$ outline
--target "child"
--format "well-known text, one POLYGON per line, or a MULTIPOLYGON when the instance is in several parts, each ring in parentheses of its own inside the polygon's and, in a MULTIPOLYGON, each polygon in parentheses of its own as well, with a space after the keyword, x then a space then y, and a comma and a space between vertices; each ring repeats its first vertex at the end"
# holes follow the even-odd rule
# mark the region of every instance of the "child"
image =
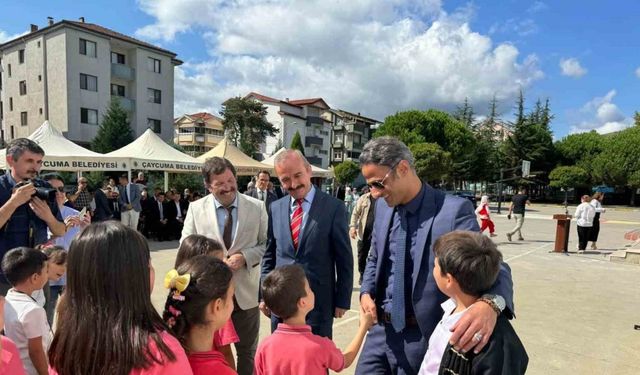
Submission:
POLYGON ((56 329, 49 353, 50 375, 118 375, 122 374, 139 375, 157 375, 192 374, 186 355, 179 342, 167 332, 168 328, 153 306, 150 297, 155 277, 147 241, 140 233, 114 220, 95 223, 84 228, 71 244, 68 254, 68 267, 66 291, 60 298, 57 311, 56 329))
MULTIPOLYGON (((19 352, 14 342, 4 335, 0 335, 0 375, 26 375, 20 356, 19 352)), ((4 310, 5 298, 0 295, 0 327, 4 327, 4 310)))
POLYGON ((228 322, 234 309, 233 297, 234 293, 234 287, 231 281, 233 276, 231 269, 222 261, 214 257, 203 255, 198 255, 182 263, 177 270, 170 270, 165 279, 165 287, 170 289, 163 314, 164 320, 181 343, 187 352, 190 364, 194 375, 206 375, 210 374, 227 375, 238 374, 229 367, 222 354, 214 348, 213 341, 214 333, 228 322))
POLYGON ((61 281, 66 271, 66 267, 67 253, 65 249, 59 246, 48 246, 50 247, 38 248, 47 256, 48 262, 48 281, 43 288, 34 292, 31 296, 37 301, 39 305, 45 308, 48 323, 52 325, 55 311, 55 307, 59 296, 62 292, 62 288, 65 283, 61 281))
POLYGON ((47 256, 34 248, 20 247, 7 252, 2 261, 2 269, 7 279, 12 286, 6 296, 6 303, 4 316, 5 320, 5 334, 14 341, 20 353, 20 356, 27 374, 32 375, 46 375, 48 372, 46 351, 51 341, 51 330, 46 318, 45 310, 36 301, 31 295, 37 290, 42 289, 47 281, 47 256))
POLYGON ((481 220, 481 232, 485 232, 483 231, 489 227, 490 237, 496 237, 495 230, 495 226, 493 222, 490 217, 489 200, 488 196, 485 195, 481 197, 481 201, 480 205, 476 208, 475 212, 481 220))
POLYGON ((314 308, 315 298, 302 267, 298 265, 285 265, 274 270, 267 275, 262 284, 262 295, 266 304, 271 311, 283 320, 273 334, 261 342, 258 348, 255 359, 255 375, 286 375, 292 374, 319 375, 325 375, 329 369, 338 372, 350 366, 359 351, 366 333, 373 323, 372 315, 361 313, 359 330, 343 354, 330 339, 314 335, 311 331, 311 327, 306 324, 306 315, 314 308))
MULTIPOLYGON (((516 375, 525 373, 528 362, 528 357, 522 344, 506 317, 500 313, 495 327, 488 342, 481 352, 477 354, 470 352, 465 353, 457 351, 448 343, 452 334, 451 329, 472 304, 476 302, 494 283, 498 275, 502 257, 493 241, 479 233, 464 231, 454 231, 441 236, 434 245, 435 258, 433 275, 439 290, 450 298, 441 305, 444 311, 443 317, 434 330, 429 340, 428 349, 418 375, 443 374, 505 374, 516 375)), ((478 341, 483 338, 477 333, 473 340, 478 341)))
MULTIPOLYGON (((182 242, 178 250, 174 267, 176 269, 187 260, 198 255, 208 255, 223 260, 224 256, 224 251, 222 245, 218 242, 202 235, 193 234, 186 237, 182 242)), ((230 346, 240 341, 231 319, 229 319, 226 324, 214 333, 214 348, 223 354, 228 365, 234 370, 236 369, 235 364, 235 360, 230 346)))

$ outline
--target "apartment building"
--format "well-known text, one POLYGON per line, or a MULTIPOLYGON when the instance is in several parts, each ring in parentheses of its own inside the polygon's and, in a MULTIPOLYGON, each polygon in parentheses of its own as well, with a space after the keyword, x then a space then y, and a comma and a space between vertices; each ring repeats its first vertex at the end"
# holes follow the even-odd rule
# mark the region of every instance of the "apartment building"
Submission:
POLYGON ((197 114, 184 115, 174 120, 174 143, 182 147, 186 153, 194 157, 200 156, 215 147, 224 137, 224 130, 221 118, 206 112, 196 113, 197 114))
POLYGON ((331 123, 332 117, 329 105, 321 98, 291 100, 287 99, 283 100, 273 98, 253 92, 244 97, 261 102, 267 109, 266 119, 279 130, 274 137, 269 136, 261 147, 260 152, 267 157, 282 147, 289 147, 297 130, 300 134, 304 145, 306 158, 311 164, 323 168, 328 168, 330 162, 331 136, 331 123))
POLYGON ((332 116, 332 129, 333 129, 331 154, 331 165, 335 165, 347 160, 351 160, 357 163, 363 148, 367 141, 372 138, 373 132, 381 123, 380 121, 363 116, 359 113, 353 113, 338 109, 330 111, 332 116))
POLYGON ((5 141, 29 135, 46 120, 62 131, 67 138, 82 145, 88 145, 96 135, 100 123, 112 99, 117 98, 122 106, 129 114, 129 120, 135 136, 141 135, 147 128, 151 128, 165 140, 173 140, 174 67, 183 64, 174 53, 98 25, 85 22, 83 17, 78 21, 63 20, 57 23, 50 19, 48 25, 42 29, 32 24, 29 33, 0 45, 0 114, 2 129, 2 137, 5 141))

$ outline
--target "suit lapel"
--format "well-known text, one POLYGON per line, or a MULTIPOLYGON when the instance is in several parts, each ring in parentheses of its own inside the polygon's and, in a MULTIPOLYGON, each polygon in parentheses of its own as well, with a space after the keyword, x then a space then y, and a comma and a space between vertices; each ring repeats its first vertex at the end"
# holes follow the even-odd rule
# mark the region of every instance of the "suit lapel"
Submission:
POLYGON ((279 221, 281 224, 282 229, 286 235, 282 237, 284 237, 285 242, 282 246, 282 250, 291 252, 291 254, 295 254, 295 250, 293 247, 293 240, 291 235, 290 214, 290 206, 291 202, 288 197, 285 199, 281 199, 281 209, 279 213, 277 213, 279 216, 279 221))
POLYGON ((315 194, 315 195, 310 207, 308 214, 307 220, 304 227, 302 240, 299 245, 298 249, 298 253, 301 253, 304 249, 308 238, 310 234, 314 228, 317 222, 316 217, 318 211, 322 204, 323 197, 321 192, 317 188, 315 194))
POLYGON ((431 248, 430 244, 426 244, 430 235, 435 215, 437 211, 435 195, 431 188, 427 185, 424 193, 419 212, 420 216, 420 226, 417 232, 416 245, 416 258, 414 262, 413 276, 413 281, 412 290, 415 290, 415 285, 425 252, 429 252, 431 248))
POLYGON ((212 231, 214 234, 214 238, 224 246, 224 241, 223 241, 219 232, 216 212, 216 208, 214 202, 214 198, 212 194, 208 194, 204 199, 203 213, 203 220, 206 226, 211 225, 213 229, 212 231))
POLYGON ((381 248, 378 253, 376 274, 379 278, 382 274, 382 267, 383 261, 385 257, 386 246, 391 226, 391 222, 394 212, 394 208, 387 206, 383 199, 376 208, 382 211, 381 222, 382 233, 379 234, 378 243, 381 248))

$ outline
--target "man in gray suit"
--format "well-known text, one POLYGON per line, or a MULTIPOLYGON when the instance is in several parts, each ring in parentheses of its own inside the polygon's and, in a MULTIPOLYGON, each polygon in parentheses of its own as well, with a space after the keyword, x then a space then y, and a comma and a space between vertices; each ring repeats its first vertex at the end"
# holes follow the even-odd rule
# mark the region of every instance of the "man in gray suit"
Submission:
POLYGON ((130 183, 127 174, 120 175, 119 181, 120 185, 118 189, 119 191, 119 205, 121 213, 121 222, 132 229, 137 230, 138 222, 141 209, 141 194, 138 184, 130 183))

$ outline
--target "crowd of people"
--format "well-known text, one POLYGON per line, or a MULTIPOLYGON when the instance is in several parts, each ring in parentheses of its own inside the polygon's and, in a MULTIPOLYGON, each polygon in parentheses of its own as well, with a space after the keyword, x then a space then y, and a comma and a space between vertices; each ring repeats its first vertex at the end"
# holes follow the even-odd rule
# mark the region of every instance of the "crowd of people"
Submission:
POLYGON ((389 136, 368 141, 359 159, 369 191, 347 204, 311 184, 311 166, 301 153, 292 149, 277 156, 274 165, 283 197, 269 188, 270 172, 260 171, 250 192, 239 194, 235 167, 226 159, 215 157, 204 162, 201 175, 209 194, 199 200, 189 199, 175 192, 147 194, 143 175, 131 183, 125 175, 90 194, 80 179, 78 189, 67 196, 60 175, 38 176, 45 151, 27 139, 13 140, 6 149, 10 172, 0 177, 0 252, 2 263, 0 307, 4 302, 1 374, 76 375, 101 374, 324 374, 351 366, 360 352, 355 374, 524 373, 528 362, 526 351, 509 322, 514 313, 511 271, 490 239, 480 233, 473 206, 466 200, 448 195, 422 182, 415 172, 413 155, 403 143, 389 136), (156 276, 145 235, 181 239, 173 270, 162 276, 167 298, 161 315, 153 308, 150 297, 156 276), (351 343, 342 351, 332 341, 334 319, 341 319, 351 307, 354 267, 350 237, 358 240, 358 270, 360 274, 359 328, 351 343), (270 317, 272 334, 259 342, 260 313, 270 317))

